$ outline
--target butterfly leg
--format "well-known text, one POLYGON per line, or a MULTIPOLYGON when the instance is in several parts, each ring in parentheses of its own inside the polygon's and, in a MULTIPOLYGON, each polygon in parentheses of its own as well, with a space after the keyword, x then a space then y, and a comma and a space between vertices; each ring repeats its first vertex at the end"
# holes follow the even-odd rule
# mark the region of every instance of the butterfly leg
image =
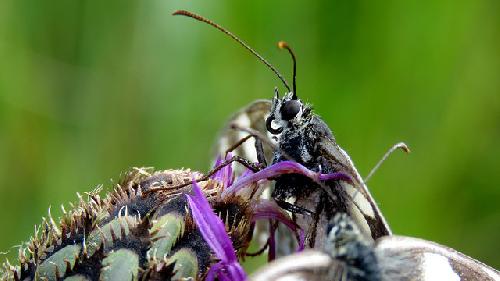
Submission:
MULTIPOLYGON (((232 156, 231 158, 224 161, 215 167, 210 171, 202 177, 195 181, 198 182, 207 181, 212 176, 220 170, 225 167, 233 163, 233 162, 237 162, 241 164, 255 173, 263 169, 258 163, 254 163, 242 157, 238 156, 232 156)), ((173 190, 181 188, 193 184, 190 182, 186 182, 177 186, 169 187, 163 187, 150 189, 144 192, 145 195, 149 193, 155 192, 163 190, 173 190)))
POLYGON ((313 215, 315 213, 305 208, 292 204, 288 202, 277 199, 275 199, 275 200, 279 207, 280 207, 285 210, 295 214, 309 215, 313 215))
POLYGON ((211 176, 221 169, 233 163, 233 162, 237 162, 254 172, 258 172, 264 168, 259 165, 259 163, 254 163, 247 159, 240 156, 234 155, 236 156, 233 156, 229 159, 224 161, 219 165, 215 167, 205 175, 202 179, 198 180, 199 181, 206 180, 211 176))
POLYGON ((232 152, 238 148, 249 139, 253 137, 253 135, 248 135, 242 138, 237 142, 230 147, 225 151, 225 156, 226 156, 231 152, 232 152))
POLYGON ((323 211, 325 207, 326 201, 326 197, 321 195, 321 199, 319 203, 316 208, 315 212, 312 216, 313 222, 307 233, 306 238, 306 243, 308 243, 310 247, 314 247, 316 238, 318 225, 320 218, 321 214, 323 211))
POLYGON ((262 168, 267 166, 267 161, 265 157, 265 151, 264 153, 263 143, 260 137, 261 136, 251 134, 244 137, 237 142, 226 150, 225 152, 225 156, 226 156, 231 152, 235 150, 241 146, 244 143, 251 138, 255 138, 255 146, 258 163, 261 164, 262 168))
POLYGON ((265 154, 262 141, 258 138, 256 138, 255 143, 256 152, 258 161, 262 166, 267 167, 267 162, 265 156, 265 154))

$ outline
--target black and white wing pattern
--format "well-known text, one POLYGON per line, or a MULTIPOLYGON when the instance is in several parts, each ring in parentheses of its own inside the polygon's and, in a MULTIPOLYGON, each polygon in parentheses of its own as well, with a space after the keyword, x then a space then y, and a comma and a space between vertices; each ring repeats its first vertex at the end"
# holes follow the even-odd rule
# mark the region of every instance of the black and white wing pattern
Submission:
POLYGON ((324 281, 334 267, 340 268, 343 266, 337 263, 327 254, 318 250, 307 249, 301 252, 279 258, 254 273, 250 278, 251 281, 324 281))
POLYGON ((342 189, 342 194, 345 198, 344 202, 347 206, 347 211, 351 217, 357 222, 362 232, 373 238, 374 240, 380 237, 392 234, 390 228, 363 180, 347 153, 333 140, 325 137, 317 144, 319 152, 327 163, 338 172, 343 172, 351 176, 352 181, 351 183, 343 181, 336 183, 336 187, 342 189))
MULTIPOLYGON (((268 100, 257 100, 235 113, 227 122, 218 135, 216 144, 214 148, 214 154, 218 157, 222 155, 230 148, 249 135, 249 133, 239 130, 233 129, 231 125, 235 125, 241 128, 248 128, 256 131, 267 137, 268 141, 274 142, 269 136, 265 124, 265 119, 269 114, 271 107, 271 102, 268 100)), ((258 162, 255 144, 255 139, 251 138, 244 142, 233 151, 233 155, 240 156, 250 161, 254 162, 258 162)), ((266 159, 269 164, 272 160, 273 154, 272 148, 267 145, 263 146, 266 159)))
POLYGON ((474 281, 500 281, 500 272, 478 261, 452 249, 429 241, 415 238, 396 236, 388 236, 377 243, 376 252, 379 259, 380 276, 374 279, 349 278, 346 273, 349 265, 333 258, 321 251, 311 249, 275 260, 252 275, 250 281, 307 281, 324 281, 328 280, 337 281, 359 280, 402 281, 416 280, 427 281, 457 281, 461 280, 474 281))
POLYGON ((451 281, 470 280, 500 280, 500 272, 474 259, 448 247, 426 240, 402 236, 386 236, 374 241, 361 232, 354 220, 347 215, 342 213, 336 215, 328 226, 327 242, 324 249, 311 249, 275 260, 264 267, 251 276, 252 281, 286 280, 290 281, 309 280, 358 281, 407 281, 411 280, 434 281, 447 280, 451 281))
POLYGON ((430 241, 416 238, 401 236, 388 236, 383 237, 376 241, 375 250, 378 259, 381 266, 381 271, 386 280, 474 280, 500 280, 500 272, 485 264, 453 249, 430 241), (404 264, 405 271, 397 271, 397 263, 404 264))

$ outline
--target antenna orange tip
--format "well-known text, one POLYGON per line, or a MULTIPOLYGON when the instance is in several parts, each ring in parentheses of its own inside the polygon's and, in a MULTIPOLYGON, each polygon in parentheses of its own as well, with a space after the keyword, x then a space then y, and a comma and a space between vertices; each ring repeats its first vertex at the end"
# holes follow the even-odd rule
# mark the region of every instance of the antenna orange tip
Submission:
POLYGON ((288 48, 288 44, 287 43, 283 41, 279 41, 278 43, 278 47, 281 49, 286 49, 288 48))

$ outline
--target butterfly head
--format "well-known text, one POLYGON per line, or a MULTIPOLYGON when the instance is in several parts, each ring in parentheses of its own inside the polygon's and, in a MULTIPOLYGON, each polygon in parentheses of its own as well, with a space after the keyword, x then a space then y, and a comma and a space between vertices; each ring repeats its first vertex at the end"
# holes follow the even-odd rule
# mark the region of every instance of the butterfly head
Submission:
POLYGON ((289 92, 280 98, 277 89, 275 89, 275 95, 272 102, 272 106, 270 114, 266 120, 266 127, 269 132, 273 134, 280 134, 284 128, 291 127, 302 124, 305 119, 310 115, 311 109, 308 105, 305 104, 292 93, 294 92, 289 92))
POLYGON ((331 247, 335 248, 339 248, 344 245, 354 242, 361 241, 362 239, 361 233, 358 227, 355 223, 347 214, 343 213, 339 213, 329 222, 327 234, 328 236, 328 241, 331 247))
POLYGON ((349 280, 381 280, 379 265, 374 251, 374 247, 371 241, 365 238, 354 221, 346 213, 337 213, 333 219, 329 223, 328 227, 327 242, 325 246, 325 250, 333 258, 345 264, 346 266, 346 274, 349 280))

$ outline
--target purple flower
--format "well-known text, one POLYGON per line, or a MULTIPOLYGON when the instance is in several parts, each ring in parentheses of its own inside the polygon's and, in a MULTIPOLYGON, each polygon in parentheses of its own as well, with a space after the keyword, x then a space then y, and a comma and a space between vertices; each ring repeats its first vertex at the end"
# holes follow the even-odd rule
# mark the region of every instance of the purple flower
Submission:
POLYGON ((226 232, 224 223, 213 211, 209 203, 201 191, 197 183, 193 179, 193 195, 186 195, 192 212, 193 217, 204 239, 215 254, 221 260, 216 264, 211 266, 208 272, 206 280, 211 281, 217 278, 223 281, 228 280, 241 281, 246 280, 246 275, 243 269, 239 263, 231 240, 226 232))
POLYGON ((310 178, 314 181, 318 183, 322 181, 335 180, 342 180, 346 181, 351 182, 352 180, 350 176, 344 173, 340 172, 327 174, 323 174, 315 172, 294 161, 282 161, 265 168, 262 170, 250 175, 240 177, 228 188, 223 191, 222 196, 223 198, 231 193, 235 193, 244 187, 252 183, 262 180, 286 174, 300 174, 310 178))
MULTIPOLYGON (((232 166, 232 163, 231 163, 222 168, 213 175, 210 178, 218 181, 222 183, 224 187, 228 187, 228 186, 232 185, 234 178, 232 166)), ((223 163, 222 157, 219 156, 216 161, 214 167, 214 168, 217 167, 223 163)), ((225 158, 225 161, 229 160, 232 158, 232 154, 228 153, 225 158)))
POLYGON ((276 226, 272 222, 272 220, 276 220, 282 223, 286 226, 293 232, 297 234, 298 246, 297 251, 302 251, 304 248, 304 241, 305 237, 304 232, 274 201, 262 199, 257 203, 252 206, 254 216, 253 217, 253 222, 254 222, 260 219, 270 219, 270 234, 268 242, 269 246, 268 260, 274 260, 276 251, 275 236, 276 226))
MULTIPOLYGON (((246 280, 246 275, 238 260, 230 238, 226 232, 225 226, 221 219, 216 215, 195 181, 193 179, 193 195, 187 195, 189 205, 194 219, 204 239, 220 261, 209 268, 206 279, 211 281, 217 278, 221 280, 246 280)), ((343 173, 322 174, 310 170, 298 163, 291 161, 283 161, 255 173, 249 170, 245 172, 235 180, 231 164, 224 166, 210 178, 221 183, 224 189, 219 199, 223 200, 228 195, 236 193, 244 187, 274 177, 285 174, 300 174, 308 177, 317 182, 332 180, 339 180, 352 181, 351 177, 343 173)), ((251 199, 252 217, 252 224, 261 219, 270 220, 270 235, 268 241, 269 249, 268 260, 274 259, 276 251, 275 231, 277 226, 275 221, 282 223, 290 229, 296 236, 299 244, 298 251, 304 250, 304 232, 274 201, 262 199, 257 200, 251 199)), ((215 163, 215 167, 219 166, 225 161, 219 156, 215 163)), ((232 158, 231 153, 224 157, 226 161, 232 158)))

